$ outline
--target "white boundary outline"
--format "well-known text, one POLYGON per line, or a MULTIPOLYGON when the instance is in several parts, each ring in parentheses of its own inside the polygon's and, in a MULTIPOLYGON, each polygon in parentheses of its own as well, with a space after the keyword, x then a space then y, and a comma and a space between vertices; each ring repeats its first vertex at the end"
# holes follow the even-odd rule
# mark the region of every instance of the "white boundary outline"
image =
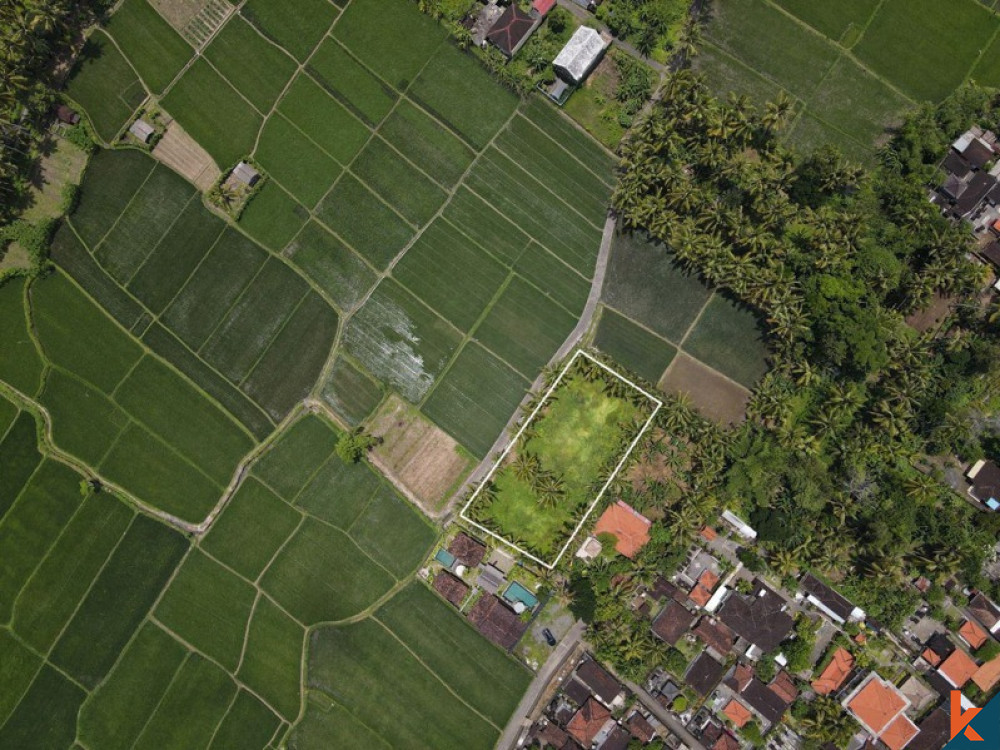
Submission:
POLYGON ((662 406, 663 402, 632 381, 603 364, 594 357, 581 349, 568 361, 556 379, 546 392, 541 400, 511 440, 460 512, 460 517, 475 528, 506 545, 549 570, 553 570, 602 498, 649 427, 657 413, 662 406), (614 377, 640 392, 656 405, 652 412, 627 449, 593 501, 559 552, 554 561, 547 563, 494 532, 471 519, 466 512, 475 501, 483 487, 489 482, 493 475, 519 440, 523 432, 549 400, 550 396, 560 384, 568 370, 581 355, 614 377))

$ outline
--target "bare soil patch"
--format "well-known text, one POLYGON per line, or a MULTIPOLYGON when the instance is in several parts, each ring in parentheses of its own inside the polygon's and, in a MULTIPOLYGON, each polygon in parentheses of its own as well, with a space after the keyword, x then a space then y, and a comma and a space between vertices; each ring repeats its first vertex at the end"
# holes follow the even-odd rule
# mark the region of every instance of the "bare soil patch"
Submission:
POLYGON ((43 147, 44 154, 38 162, 31 176, 32 192, 32 204, 26 208, 22 216, 26 221, 35 222, 42 219, 58 217, 62 213, 63 191, 67 185, 79 183, 87 162, 87 154, 73 143, 55 134, 48 138, 43 147))
POLYGON ((446 510, 451 492, 472 467, 473 460, 462 453, 456 441, 421 415, 397 396, 392 396, 372 418, 369 428, 369 433, 383 440, 372 452, 373 462, 412 500, 430 517, 440 517, 446 510))
POLYGON ((222 174, 211 156, 189 135, 184 131, 176 121, 171 121, 164 134, 152 152, 152 156, 183 176, 204 192, 209 190, 222 174))
POLYGON ((921 333, 938 327, 948 315, 956 301, 954 298, 939 293, 935 294, 930 304, 923 310, 914 313, 907 317, 905 321, 910 327, 921 333))
POLYGON ((664 391, 674 393, 685 393, 691 398, 693 406, 706 416, 723 424, 734 424, 743 421, 750 395, 748 390, 686 354, 678 353, 658 385, 664 391))

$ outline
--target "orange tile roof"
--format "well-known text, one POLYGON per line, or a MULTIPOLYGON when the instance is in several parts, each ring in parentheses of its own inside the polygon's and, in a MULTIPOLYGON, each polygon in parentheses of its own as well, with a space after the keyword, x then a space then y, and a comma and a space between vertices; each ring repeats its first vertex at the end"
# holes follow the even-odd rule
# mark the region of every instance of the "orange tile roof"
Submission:
POLYGON ((721 579, 709 569, 704 569, 698 579, 698 583, 710 591, 712 591, 721 579))
POLYGON ((701 607, 705 606, 711 598, 711 591, 700 584, 696 584, 692 589, 689 595, 691 600, 701 607))
POLYGON ((867 642, 867 636, 863 633, 858 633, 853 639, 856 644, 863 645, 867 642))
POLYGON ((958 631, 959 635, 974 649, 978 649, 985 643, 988 638, 987 634, 979 625, 969 620, 965 620, 958 631))
POLYGON ((918 734, 919 730, 910 719, 903 715, 899 715, 878 738, 887 745, 890 750, 901 750, 918 734))
POLYGON ((836 691, 841 687, 853 669, 855 661, 852 655, 843 648, 838 648, 831 661, 816 680, 811 684, 817 694, 827 695, 836 691))
POLYGON ((990 661, 982 665, 972 676, 972 680, 979 688, 985 692, 989 692, 1000 680, 1000 655, 990 661))
POLYGON ((594 534, 609 533, 617 538, 616 550, 625 557, 633 558, 638 552, 650 539, 649 532, 651 522, 624 502, 618 501, 606 509, 595 526, 594 534))
POLYGON ((847 707, 868 730, 877 735, 884 731, 887 727, 906 706, 906 701, 895 687, 889 683, 884 682, 877 674, 873 673, 864 686, 847 702, 847 707))
POLYGON ((971 679, 978 669, 976 662, 962 649, 956 649, 938 668, 939 673, 960 689, 971 679))
POLYGON ((717 536, 717 532, 710 526, 707 525, 702 528, 700 532, 700 536, 707 541, 712 542, 717 536))
POLYGON ((792 677, 785 671, 781 669, 769 685, 770 690, 780 697, 786 704, 790 704, 794 702, 798 696, 798 690, 792 677))
POLYGON ((713 746, 712 750, 740 750, 740 743, 728 733, 724 731, 713 746))
POLYGON ((566 727, 568 733, 581 743, 585 747, 590 747, 594 739, 611 717, 611 712, 591 696, 571 719, 566 727))
POLYGON ((736 700, 731 700, 723 710, 724 715, 729 718, 736 727, 743 728, 752 718, 752 712, 736 700))
POLYGON ((937 666, 941 663, 941 659, 935 651, 930 648, 926 648, 921 655, 924 660, 928 662, 932 666, 937 666))

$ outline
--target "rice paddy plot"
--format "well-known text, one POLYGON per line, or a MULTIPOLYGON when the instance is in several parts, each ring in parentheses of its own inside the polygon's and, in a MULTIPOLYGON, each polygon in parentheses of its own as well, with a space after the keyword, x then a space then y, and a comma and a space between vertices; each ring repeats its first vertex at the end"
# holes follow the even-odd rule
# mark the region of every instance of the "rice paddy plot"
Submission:
POLYGON ((298 420, 282 434, 280 438, 253 466, 253 474, 285 500, 292 503, 314 473, 334 450, 339 434, 325 421, 317 416, 309 414, 298 420))
POLYGON ((303 717, 293 728, 287 738, 288 747, 292 750, 312 750, 322 748, 343 747, 355 744, 370 750, 393 750, 389 744, 348 711, 325 696, 313 693, 307 703, 303 717))
POLYGON ((356 426, 374 411, 383 398, 383 390, 379 383, 366 374, 344 357, 338 357, 328 377, 323 384, 320 396, 324 403, 340 418, 352 427, 356 426))
MULTIPOLYGON (((267 114, 295 72, 297 63, 289 55, 259 34, 254 27, 238 15, 233 15, 202 53, 215 69, 260 112, 267 114)), ((223 126, 225 121, 219 121, 218 125, 223 126)))
POLYGON ((280 726, 282 721, 271 709, 247 691, 241 689, 226 715, 215 731, 209 750, 226 750, 230 748, 266 748, 280 726))
POLYGON ((304 135, 281 114, 275 114, 268 119, 260 136, 255 156, 265 170, 307 208, 315 206, 336 180, 341 171, 339 165, 319 147, 304 135))
POLYGON ((417 301, 414 297, 395 282, 387 279, 383 281, 348 325, 344 338, 344 348, 381 382, 389 384, 413 403, 418 402, 428 391, 460 343, 461 337, 458 331, 417 301))
POLYGON ((36 470, 43 459, 36 446, 37 427, 34 419, 29 413, 21 412, 14 419, 0 442, 0 461, 4 467, 4 482, 0 486, 0 520, 9 513, 17 498, 36 470))
POLYGON ((701 44, 700 52, 693 62, 694 69, 705 77, 710 88, 718 95, 726 95, 730 92, 748 97, 756 104, 776 100, 783 90, 779 85, 725 51, 706 41, 701 44))
POLYGON ((713 292, 699 279, 679 267, 668 250, 642 233, 620 234, 614 238, 605 282, 602 293, 602 301, 675 344, 682 341, 686 332, 713 292))
POLYGON ((792 129, 784 134, 782 139, 785 145, 802 153, 809 153, 820 147, 830 144, 835 144, 845 158, 860 164, 872 163, 873 151, 871 145, 859 141, 819 119, 807 110, 798 117, 792 129))
POLYGON ((335 455, 331 455, 317 470, 295 501, 297 506, 317 518, 345 531, 350 529, 382 484, 376 473, 365 463, 346 463, 335 455))
POLYGON ((414 79, 447 36, 445 28, 406 0, 354 0, 343 12, 333 31, 333 35, 340 41, 363 63, 398 90, 404 90, 414 79))
POLYGON ((348 164, 361 149, 370 136, 368 128, 347 108, 318 84, 305 72, 298 75, 280 101, 278 111, 328 154, 343 165, 348 164))
POLYGON ((86 692, 50 666, 45 663, 10 716, 0 729, 0 746, 25 750, 43 750, 54 747, 69 747, 74 741, 77 714, 86 697, 86 692))
POLYGON ((309 212, 275 181, 269 181, 263 187, 250 201, 240 216, 240 226, 260 243, 276 253, 281 251, 309 219, 309 212))
POLYGON ((353 251, 314 220, 305 225, 299 233, 285 248, 284 254, 328 295, 341 311, 348 312, 353 310, 374 285, 377 277, 372 269, 353 251))
POLYGON ((161 598, 154 612, 155 618, 173 633, 202 653, 215 660, 230 672, 235 670, 240 661, 247 626, 256 595, 252 586, 199 551, 194 550, 186 559, 161 598))
POLYGON ((518 107, 518 100, 514 94, 496 84, 493 78, 474 57, 459 51, 448 43, 440 47, 407 93, 430 113, 463 136, 466 141, 476 149, 483 149, 518 107))
POLYGON ((914 98, 939 101, 953 91, 963 80, 994 36, 1000 22, 990 11, 974 0, 957 0, 944 4, 930 0, 885 0, 879 8, 854 52, 863 62, 914 98))
POLYGON ((316 83, 331 96, 350 110, 361 120, 371 126, 377 125, 389 113, 398 97, 397 92, 374 76, 351 56, 333 37, 325 39, 311 57, 306 70, 316 83))
POLYGON ((123 285, 129 281, 196 192, 185 180, 168 168, 157 165, 118 219, 115 225, 94 252, 96 258, 109 273, 123 285))
POLYGON ((233 382, 240 382, 250 371, 278 332, 295 310, 308 290, 307 284, 288 266, 273 258, 268 258, 262 268, 229 310, 199 352, 205 360, 233 382))
POLYGON ((0 627, 0 653, 4 653, 4 658, 0 665, 0 684, 4 684, 4 689, 0 694, 0 728, 4 724, 27 690, 42 664, 42 659, 15 637, 4 627, 0 627))
POLYGON ((513 278, 482 322, 473 333, 474 338, 521 373, 525 378, 532 379, 544 367, 574 326, 576 319, 545 295, 519 278, 513 278))
POLYGON ((401 217, 379 199, 374 193, 351 174, 345 173, 316 209, 317 218, 378 269, 383 269, 402 250, 413 235, 413 230, 401 217))
POLYGON ((259 31, 292 54, 300 62, 304 62, 332 24, 337 15, 337 9, 325 0, 249 0, 240 10, 241 14, 256 27, 259 31))
POLYGON ((118 133, 128 122, 137 108, 147 98, 147 92, 131 66, 115 45, 104 32, 97 30, 88 38, 66 86, 69 96, 84 109, 99 138, 106 142, 112 142, 118 133))
POLYGON ((606 307, 602 313, 594 341, 595 345, 618 362, 648 381, 656 384, 675 355, 677 350, 674 346, 611 309, 606 307))
POLYGON ((473 241, 507 265, 513 265, 525 250, 532 238, 513 222, 463 185, 454 194, 441 215, 473 241))
POLYGON ((58 640, 50 656, 51 661, 92 690, 110 670, 128 641, 155 601, 188 547, 187 541, 177 532, 141 514, 134 521, 58 640))
POLYGON ((3 357, 0 357, 0 379, 29 396, 36 394, 41 383, 43 363, 28 328, 25 305, 25 281, 20 279, 10 279, 0 287, 0 327, 4 332, 3 357))
POLYGON ((423 412, 479 459, 485 456, 517 407, 530 385, 529 381, 505 362, 501 361, 473 341, 465 347, 422 407, 423 412))
POLYGON ((349 530, 352 539, 372 558, 400 580, 412 573, 426 556, 437 535, 436 530, 427 523, 417 511, 388 485, 383 483, 379 486, 349 530))
POLYGON ((996 87, 1000 86, 1000 36, 994 38, 988 48, 984 51, 970 78, 980 84, 986 86, 996 87))
POLYGON ((289 721, 294 721, 299 713, 301 702, 301 667, 305 635, 305 629, 266 597, 260 596, 257 601, 247 634, 247 643, 238 674, 240 680, 264 699, 282 716, 289 721))
POLYGON ((710 366, 718 370, 747 388, 751 388, 767 370, 767 349, 764 330, 760 320, 751 310, 717 294, 704 310, 697 324, 684 343, 684 349, 710 366))
POLYGON ((268 254, 253 242, 231 229, 227 229, 168 307, 162 319, 193 351, 201 347, 232 305, 264 264, 268 254))
POLYGON ((438 750, 466 750, 471 747, 492 747, 499 735, 499 730, 476 714, 449 691, 445 684, 386 629, 369 618, 351 625, 323 627, 313 632, 311 637, 308 678, 310 687, 322 691, 380 735, 390 747, 432 747, 438 750), (396 706, 392 712, 384 711, 386 705, 396 706), (391 682, 384 679, 386 674, 393 674, 391 682))
POLYGON ((230 167, 251 151, 264 118, 240 94, 209 65, 205 58, 199 57, 187 70, 162 101, 163 107, 181 123, 186 131, 208 152, 220 167, 230 167))
POLYGON ((457 184, 475 156, 475 152, 466 144, 419 108, 403 100, 380 127, 379 134, 413 163, 445 188, 450 188, 457 184))
POLYGON ((394 579, 386 570, 376 564, 343 532, 308 516, 267 570, 262 581, 263 588, 272 598, 300 622, 308 626, 327 621, 337 621, 357 615, 376 601, 392 587, 394 579))
POLYGON ((129 416, 104 394, 77 378, 58 368, 53 368, 48 373, 44 387, 37 400, 48 410, 52 420, 52 437, 55 445, 93 466, 98 465, 129 422, 129 416))
POLYGON ((339 320, 335 311, 315 292, 309 291, 240 387, 262 406, 276 423, 284 418, 296 404, 307 396, 315 384, 327 360, 336 335, 339 320), (294 368, 288 365, 294 361, 294 368))
POLYGON ((115 11, 107 23, 105 28, 131 62, 151 92, 161 94, 193 55, 193 49, 163 18, 146 0, 125 0, 115 11))
MULTIPOLYGON (((617 159, 614 154, 604 148, 595 140, 575 125, 570 119, 560 115, 559 111, 546 99, 539 94, 530 96, 521 106, 519 114, 524 117, 558 143, 568 153, 582 162, 598 175, 612 175, 617 164, 617 159)), ((615 180, 611 179, 609 186, 613 186, 615 180)))
POLYGON ((411 649, 431 669, 465 700, 497 726, 504 726, 516 707, 528 685, 531 675, 522 665, 482 637, 444 601, 419 582, 413 582, 399 592, 376 612, 375 616, 411 649))
POLYGON ((246 478, 214 523, 201 543, 202 549, 252 582, 258 578, 270 560, 299 524, 301 515, 261 483, 251 476, 246 478))
POLYGON ((459 329, 469 331, 495 296, 508 275, 508 270, 440 217, 426 229, 393 269, 393 277, 459 329))
POLYGON ((377 137, 370 141, 351 165, 351 171, 369 187, 377 193, 402 216, 414 225, 423 225, 430 220, 446 200, 447 194, 431 180, 389 147, 385 141, 377 137))
POLYGON ((105 235, 112 227, 156 166, 155 162, 142 152, 134 149, 113 150, 101 149, 92 156, 81 182, 79 199, 71 217, 71 223, 83 242, 92 248, 97 246, 105 235))
POLYGON ((541 246, 533 242, 521 255, 514 265, 514 269, 521 277, 530 282, 573 314, 578 314, 582 312, 591 291, 591 283, 581 275, 561 261, 541 246))
POLYGON ((880 5, 879 0, 840 0, 835 3, 816 3, 809 0, 775 0, 776 4, 810 25, 833 41, 842 41, 850 29, 861 29, 867 24, 876 8, 880 5))

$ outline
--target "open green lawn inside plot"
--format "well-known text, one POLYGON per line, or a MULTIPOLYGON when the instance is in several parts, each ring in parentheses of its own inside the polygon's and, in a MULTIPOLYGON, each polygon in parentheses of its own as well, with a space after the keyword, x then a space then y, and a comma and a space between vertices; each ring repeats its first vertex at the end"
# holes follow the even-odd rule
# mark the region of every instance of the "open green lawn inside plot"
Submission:
POLYGON ((654 408, 655 404, 640 391, 599 366, 579 353, 567 366, 558 384, 463 512, 465 516, 548 563, 554 558, 565 543, 582 515, 599 496, 603 484, 654 408))

